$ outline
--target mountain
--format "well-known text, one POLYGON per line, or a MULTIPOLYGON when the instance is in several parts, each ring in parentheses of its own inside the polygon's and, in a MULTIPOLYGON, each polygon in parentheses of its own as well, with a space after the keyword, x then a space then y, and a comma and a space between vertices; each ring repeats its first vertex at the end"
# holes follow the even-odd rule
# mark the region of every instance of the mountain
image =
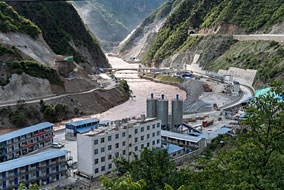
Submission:
MULTIPOLYGON (((266 44, 268 51, 262 48, 264 44, 256 40, 257 45, 253 48, 260 49, 251 52, 258 54, 269 54, 269 58, 275 61, 268 61, 265 57, 259 56, 264 60, 256 58, 258 56, 248 56, 249 59, 238 60, 238 56, 228 56, 232 50, 234 52, 242 51, 244 47, 254 47, 238 40, 228 38, 228 35, 247 34, 284 33, 284 2, 280 0, 263 1, 261 0, 237 0, 233 1, 229 0, 217 0, 213 1, 205 0, 184 0, 179 2, 175 9, 168 17, 163 25, 160 29, 153 43, 141 61, 145 64, 152 64, 159 66, 171 65, 178 61, 188 64, 193 61, 196 54, 200 57, 197 63, 204 69, 208 69, 214 71, 232 66, 246 69, 251 68, 255 69, 259 71, 256 77, 255 87, 260 87, 267 86, 272 79, 277 79, 281 78, 281 70, 273 71, 267 66, 281 66, 283 58, 282 52, 283 44, 279 43, 271 48, 266 44), (196 33, 200 36, 193 36, 189 33, 196 33), (224 59, 232 61, 225 63, 224 59), (260 77, 265 74, 267 77, 260 77), (258 61, 254 61, 255 57, 258 61), (262 69, 263 65, 266 69, 262 69), (252 65, 251 60, 254 60, 252 65)), ((275 42, 268 42, 272 44, 275 42)))
POLYGON ((109 67, 108 62, 105 56, 100 47, 98 42, 92 33, 86 27, 82 21, 75 8, 70 3, 62 1, 36 1, 12 2, 6 2, 14 8, 19 14, 29 20, 36 25, 41 29, 43 38, 50 47, 56 54, 61 55, 73 55, 75 61, 83 66, 88 67, 93 67, 94 69, 99 66, 102 67, 109 67))
POLYGON ((73 3, 76 8, 86 24, 87 24, 92 32, 97 36, 99 40, 103 45, 103 47, 107 50, 111 49, 113 45, 117 45, 121 41, 139 24, 140 24, 143 19, 149 15, 166 0, 87 0, 85 1, 74 1, 73 3))
POLYGON ((122 41, 118 48, 118 52, 120 56, 126 60, 129 60, 130 58, 134 58, 138 61, 142 59, 149 48, 154 42, 155 39, 159 30, 163 25, 165 21, 170 14, 174 9, 181 1, 182 0, 168 0, 161 6, 156 10, 141 23, 127 38, 122 41))

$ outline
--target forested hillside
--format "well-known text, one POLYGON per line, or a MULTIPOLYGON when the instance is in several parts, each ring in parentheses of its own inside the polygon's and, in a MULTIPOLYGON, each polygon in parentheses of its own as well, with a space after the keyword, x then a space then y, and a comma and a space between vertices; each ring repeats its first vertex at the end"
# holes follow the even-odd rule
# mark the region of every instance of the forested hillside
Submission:
POLYGON ((162 62, 162 60, 172 55, 180 46, 184 46, 188 42, 187 38, 189 38, 188 31, 189 28, 199 31, 208 31, 209 28, 215 28, 218 26, 230 25, 235 26, 233 31, 222 30, 222 32, 227 34, 238 33, 253 33, 257 31, 269 31, 271 26, 284 20, 284 2, 281 0, 272 0, 268 1, 258 0, 253 0, 249 1, 245 0, 237 0, 233 1, 229 0, 218 0, 214 1, 204 0, 183 0, 173 14, 170 15, 164 25, 160 30, 154 43, 143 60, 144 63, 149 63, 153 62, 158 64, 162 62))
POLYGON ((84 1, 74 1, 73 3, 77 9, 81 16, 88 25, 91 30, 98 38, 103 43, 105 48, 107 49, 107 46, 112 46, 112 43, 116 42, 116 44, 123 40, 136 26, 140 24, 143 19, 149 15, 166 0, 89 0, 84 1))
POLYGON ((75 9, 70 3, 62 1, 58 1, 54 2, 50 1, 43 1, 29 2, 7 2, 22 16, 30 20, 40 28, 42 32, 43 37, 47 43, 56 54, 63 55, 74 55, 74 58, 77 63, 83 63, 87 64, 91 66, 108 66, 108 63, 103 52, 102 51, 97 40, 88 30, 85 26, 75 9))

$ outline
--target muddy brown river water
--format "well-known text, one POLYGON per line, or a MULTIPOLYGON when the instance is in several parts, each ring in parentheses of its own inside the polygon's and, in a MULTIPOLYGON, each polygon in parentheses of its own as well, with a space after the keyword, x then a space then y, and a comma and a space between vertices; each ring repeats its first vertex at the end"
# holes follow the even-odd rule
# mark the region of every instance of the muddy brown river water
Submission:
MULTIPOLYGON (((138 78, 138 73, 135 71, 120 71, 115 74, 119 78, 121 77, 126 79, 132 91, 132 96, 135 98, 131 98, 126 102, 99 114, 90 115, 72 119, 54 124, 57 130, 65 127, 65 123, 76 121, 88 118, 97 118, 101 120, 110 120, 112 121, 132 117, 137 117, 146 112, 146 99, 149 98, 151 93, 154 93, 154 97, 159 97, 163 94, 165 94, 165 98, 170 99, 168 100, 175 98, 178 93, 181 99, 186 99, 186 93, 178 88, 174 86, 158 83, 157 83, 143 79, 138 78)), ((117 57, 108 57, 109 61, 113 68, 138 68, 139 64, 130 64, 117 57)), ((0 130, 0 134, 4 134, 16 130, 15 127, 14 129, 0 130)), ((171 106, 170 104, 169 111, 170 113, 171 106)))

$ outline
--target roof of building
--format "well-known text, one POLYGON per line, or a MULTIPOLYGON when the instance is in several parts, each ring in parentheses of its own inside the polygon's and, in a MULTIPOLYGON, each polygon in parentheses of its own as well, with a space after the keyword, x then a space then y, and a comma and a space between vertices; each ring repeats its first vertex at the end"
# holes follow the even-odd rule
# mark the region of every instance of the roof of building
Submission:
POLYGON ((173 132, 169 131, 162 130, 161 132, 161 136, 169 137, 177 139, 189 141, 194 142, 199 142, 202 138, 200 136, 198 137, 187 135, 173 132))
POLYGON ((53 126, 54 124, 47 122, 43 122, 45 123, 40 123, 32 126, 17 130, 3 135, 0 135, 0 142, 1 142, 17 137, 33 132, 39 130, 49 127, 53 126))
POLYGON ((219 129, 215 131, 209 131, 200 135, 199 137, 201 138, 205 138, 206 139, 211 140, 215 139, 218 135, 225 134, 231 131, 231 129, 224 126, 219 129))
POLYGON ((167 149, 168 154, 172 154, 177 152, 181 150, 184 150, 184 148, 176 145, 170 144, 169 145, 165 145, 161 148, 163 149, 167 149))
POLYGON ((63 150, 53 150, 45 152, 44 152, 16 159, 0 163, 0 173, 2 172, 11 170, 29 165, 47 160, 59 157, 66 155, 66 154, 71 151, 63 150))
POLYGON ((86 126, 88 127, 84 127, 76 129, 75 129, 77 132, 82 133, 88 132, 92 130, 92 126, 86 126))
POLYGON ((95 118, 89 118, 91 119, 82 120, 69 123, 65 124, 67 125, 76 126, 80 126, 86 124, 97 122, 100 120, 95 118))

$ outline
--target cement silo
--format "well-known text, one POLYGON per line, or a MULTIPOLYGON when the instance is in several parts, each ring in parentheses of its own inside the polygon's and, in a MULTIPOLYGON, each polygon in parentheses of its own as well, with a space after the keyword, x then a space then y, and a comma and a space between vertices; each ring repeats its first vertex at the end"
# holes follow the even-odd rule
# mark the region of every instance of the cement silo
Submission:
POLYGON ((178 128, 178 127, 182 126, 183 122, 183 100, 180 100, 179 98, 179 94, 178 96, 177 94, 176 99, 172 100, 172 127, 178 128))
POLYGON ((154 96, 152 92, 151 97, 150 99, 147 99, 146 108, 147 112, 146 116, 147 114, 147 118, 156 118, 157 116, 157 102, 158 100, 154 98, 154 96))
POLYGON ((164 94, 162 94, 161 98, 157 103, 157 118, 161 120, 161 124, 163 128, 163 129, 167 129, 168 127, 168 100, 165 100, 164 94))

